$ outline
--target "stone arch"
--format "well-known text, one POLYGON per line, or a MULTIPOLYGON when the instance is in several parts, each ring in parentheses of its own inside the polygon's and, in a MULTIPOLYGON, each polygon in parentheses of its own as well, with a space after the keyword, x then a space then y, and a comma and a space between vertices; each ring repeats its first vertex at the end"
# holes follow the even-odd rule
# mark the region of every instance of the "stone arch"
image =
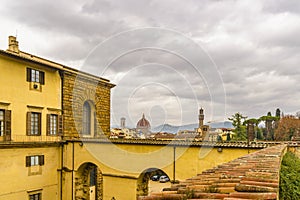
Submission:
POLYGON ((149 191, 149 181, 152 176, 157 175, 165 175, 169 177, 163 170, 156 168, 149 168, 145 170, 139 175, 139 176, 137 180, 137 197, 140 196, 147 196, 149 191))
POLYGON ((101 170, 95 164, 88 162, 89 163, 84 163, 80 166, 76 172, 75 177, 75 200, 102 200, 103 198, 103 178, 101 170))

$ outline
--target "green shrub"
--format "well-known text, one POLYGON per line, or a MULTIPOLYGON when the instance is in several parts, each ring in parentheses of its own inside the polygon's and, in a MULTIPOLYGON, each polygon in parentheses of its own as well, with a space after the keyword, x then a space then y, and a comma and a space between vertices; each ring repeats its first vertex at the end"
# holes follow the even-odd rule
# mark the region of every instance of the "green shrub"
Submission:
POLYGON ((283 200, 296 200, 300 199, 300 159, 294 154, 290 152, 287 152, 283 158, 281 166, 280 177, 279 198, 283 200))

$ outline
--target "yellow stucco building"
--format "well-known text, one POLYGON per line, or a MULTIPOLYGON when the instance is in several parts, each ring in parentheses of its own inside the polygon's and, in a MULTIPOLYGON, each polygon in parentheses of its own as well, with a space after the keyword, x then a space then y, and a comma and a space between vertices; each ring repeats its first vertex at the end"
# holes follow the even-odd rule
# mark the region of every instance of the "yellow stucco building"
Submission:
POLYGON ((82 144, 77 138, 98 138, 109 133, 110 125, 110 89, 115 86, 105 79, 73 69, 63 65, 20 51, 18 43, 15 37, 9 36, 9 49, 0 51, 0 150, 1 154, 0 163, 0 178, 1 182, 0 199, 9 199, 13 200, 20 199, 38 200, 69 199, 88 199, 90 195, 95 199, 102 199, 102 183, 95 179, 103 180, 95 164, 87 163, 75 163, 73 158, 77 147, 82 148, 82 144), (90 180, 81 177, 82 174, 90 180))

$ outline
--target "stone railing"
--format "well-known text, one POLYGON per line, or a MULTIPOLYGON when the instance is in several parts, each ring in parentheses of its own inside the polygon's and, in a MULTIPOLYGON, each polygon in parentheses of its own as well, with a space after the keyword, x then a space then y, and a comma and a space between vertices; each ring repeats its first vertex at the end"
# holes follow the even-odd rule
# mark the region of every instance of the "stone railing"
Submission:
POLYGON ((184 199, 222 199, 226 200, 249 199, 278 199, 279 193, 279 175, 282 158, 286 151, 287 144, 282 144, 260 150, 216 167, 205 171, 192 178, 182 181, 177 184, 173 184, 170 188, 165 188, 163 192, 152 193, 150 196, 140 197, 137 199, 141 200, 184 199))

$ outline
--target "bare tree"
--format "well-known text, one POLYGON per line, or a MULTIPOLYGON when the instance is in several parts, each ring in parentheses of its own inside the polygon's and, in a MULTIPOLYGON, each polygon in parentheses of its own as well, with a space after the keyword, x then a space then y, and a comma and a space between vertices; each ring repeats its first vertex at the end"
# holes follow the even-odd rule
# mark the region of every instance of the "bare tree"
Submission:
POLYGON ((290 140, 294 137, 299 137, 300 125, 300 119, 298 119, 294 116, 290 115, 287 115, 280 119, 278 126, 278 127, 275 131, 275 139, 278 140, 290 140))

